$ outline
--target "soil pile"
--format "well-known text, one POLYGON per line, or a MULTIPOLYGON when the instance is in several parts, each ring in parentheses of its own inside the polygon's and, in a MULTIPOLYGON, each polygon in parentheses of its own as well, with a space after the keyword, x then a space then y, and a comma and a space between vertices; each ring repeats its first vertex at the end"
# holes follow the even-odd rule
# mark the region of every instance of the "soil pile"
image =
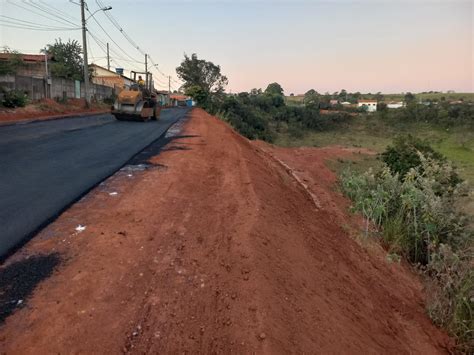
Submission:
POLYGON ((226 124, 198 109, 194 109, 181 136, 175 138, 160 155, 151 159, 152 167, 142 172, 118 174, 70 209, 15 256, 56 250, 65 261, 52 277, 41 283, 25 307, 8 318, 0 331, 1 348, 9 353, 79 352, 90 353, 128 352, 145 353, 395 353, 445 353, 450 339, 434 326, 425 314, 420 284, 402 265, 391 263, 362 247, 349 235, 356 220, 343 211, 348 202, 331 189, 334 177, 323 163, 325 157, 337 152, 309 150, 285 150, 249 142, 230 129, 226 124), (78 223, 86 227, 81 232, 74 231, 78 223))

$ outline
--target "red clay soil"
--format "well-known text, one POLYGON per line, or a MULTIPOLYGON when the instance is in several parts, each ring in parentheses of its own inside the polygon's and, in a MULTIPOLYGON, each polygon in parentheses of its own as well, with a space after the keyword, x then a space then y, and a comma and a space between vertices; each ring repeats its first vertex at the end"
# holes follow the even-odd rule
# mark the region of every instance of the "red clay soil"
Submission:
POLYGON ((0 349, 10 354, 73 353, 262 353, 356 353, 427 354, 446 353, 451 347, 451 339, 431 323, 425 313, 421 284, 403 265, 388 262, 377 252, 363 247, 349 236, 343 221, 351 222, 344 209, 348 203, 330 187, 336 177, 323 164, 324 157, 336 153, 329 150, 281 150, 247 141, 222 122, 199 109, 194 109, 184 129, 184 136, 171 142, 166 150, 152 160, 156 168, 139 173, 117 174, 72 207, 6 263, 34 253, 58 251, 65 260, 50 278, 41 283, 25 306, 9 317, 0 329, 0 349), (296 165, 295 171, 285 167, 277 159, 296 165), (311 195, 297 180, 303 181, 314 190, 311 195), (83 232, 74 232, 78 223, 87 226, 83 232), (300 168, 305 175, 293 175, 300 168))
POLYGON ((50 119, 50 118, 55 117, 86 113, 98 113, 109 112, 110 108, 106 105, 100 104, 94 104, 89 108, 85 108, 84 100, 76 99, 69 99, 66 104, 62 104, 50 99, 46 99, 30 104, 25 107, 12 109, 6 108, 0 108, 0 123, 5 123, 22 121, 50 119))

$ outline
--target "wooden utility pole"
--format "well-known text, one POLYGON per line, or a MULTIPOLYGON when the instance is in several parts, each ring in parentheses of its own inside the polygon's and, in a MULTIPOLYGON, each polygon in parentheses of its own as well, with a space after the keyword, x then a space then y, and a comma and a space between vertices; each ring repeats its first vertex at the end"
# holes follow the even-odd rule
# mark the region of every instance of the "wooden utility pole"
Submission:
POLYGON ((169 82, 169 90, 168 91, 170 95, 171 93, 171 76, 168 76, 169 82))
POLYGON ((83 59, 84 63, 83 64, 84 86, 84 91, 86 106, 89 106, 90 102, 89 91, 89 72, 88 65, 87 46, 86 31, 87 31, 86 27, 85 10, 85 0, 80 0, 81 12, 82 31, 83 47, 83 59))
POLYGON ((110 70, 110 62, 109 47, 109 43, 107 43, 107 69, 110 70))

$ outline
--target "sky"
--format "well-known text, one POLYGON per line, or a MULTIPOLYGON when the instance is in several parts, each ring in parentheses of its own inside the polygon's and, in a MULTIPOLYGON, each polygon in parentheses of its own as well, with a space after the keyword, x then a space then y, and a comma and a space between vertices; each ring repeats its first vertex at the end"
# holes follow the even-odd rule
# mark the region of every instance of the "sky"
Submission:
MULTIPOLYGON (((197 53, 198 57, 217 63, 230 81, 226 91, 237 92, 266 87, 271 82, 279 82, 287 93, 301 94, 312 88, 322 93, 345 89, 349 91, 395 93, 402 92, 443 91, 474 92, 474 0, 420 0, 280 1, 172 0, 87 0, 89 11, 94 12, 101 4, 112 7, 109 13, 143 52, 149 53, 158 70, 154 70, 155 85, 167 89, 167 74, 172 76, 172 88, 176 89, 180 86, 175 70, 186 54, 197 53)), ((0 0, 0 45, 26 53, 38 53, 40 49, 57 38, 82 40, 80 29, 68 30, 80 26, 80 7, 69 0, 0 0), (36 29, 23 29, 7 27, 19 23, 36 29)), ((89 61, 106 66, 104 43, 110 42, 112 67, 124 67, 126 75, 132 69, 144 69, 144 56, 128 42, 102 11, 98 11, 88 22, 89 61)))

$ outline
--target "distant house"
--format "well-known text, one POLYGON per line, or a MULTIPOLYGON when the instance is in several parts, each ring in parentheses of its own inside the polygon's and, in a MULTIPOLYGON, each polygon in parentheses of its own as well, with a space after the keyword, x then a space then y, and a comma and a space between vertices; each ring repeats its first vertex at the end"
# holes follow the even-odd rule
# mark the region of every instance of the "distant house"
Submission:
MULTIPOLYGON (((46 56, 43 54, 27 54, 5 53, 0 53, 0 62, 6 62, 14 59, 18 54, 22 61, 22 65, 19 66, 16 71, 16 75, 35 78, 42 79, 46 77, 46 62, 45 64, 46 56)), ((52 60, 52 56, 48 56, 48 61, 52 60)), ((48 67, 48 76, 50 76, 50 70, 48 67)))
POLYGON ((366 106, 365 107, 367 108, 367 112, 375 112, 377 109, 377 100, 366 100, 362 99, 358 101, 357 106, 358 108, 366 106))
POLYGON ((162 106, 166 106, 170 105, 170 95, 168 91, 158 90, 156 90, 157 98, 157 102, 162 106))
POLYGON ((115 72, 107 69, 96 64, 90 64, 89 66, 90 70, 93 74, 92 79, 92 83, 110 87, 120 90, 130 87, 133 82, 133 80, 120 73, 115 72))
POLYGON ((400 108, 405 106, 404 102, 398 102, 392 101, 387 103, 387 108, 391 109, 395 109, 400 108))
POLYGON ((187 106, 187 100, 191 99, 188 96, 180 94, 172 94, 170 95, 171 105, 174 106, 187 106))
POLYGON ((339 100, 335 99, 331 99, 329 103, 331 106, 337 106, 335 105, 339 104, 339 100))

